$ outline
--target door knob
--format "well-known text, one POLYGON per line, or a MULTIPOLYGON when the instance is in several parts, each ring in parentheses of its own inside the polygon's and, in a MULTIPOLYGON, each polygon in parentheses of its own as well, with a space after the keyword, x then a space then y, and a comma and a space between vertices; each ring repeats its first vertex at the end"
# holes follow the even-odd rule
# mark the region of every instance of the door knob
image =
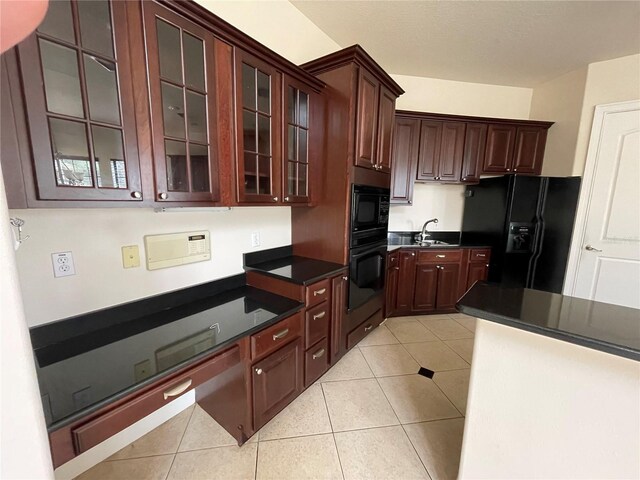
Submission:
POLYGON ((602 252, 602 250, 600 249, 595 248, 590 245, 586 245, 585 248, 588 251, 602 252))

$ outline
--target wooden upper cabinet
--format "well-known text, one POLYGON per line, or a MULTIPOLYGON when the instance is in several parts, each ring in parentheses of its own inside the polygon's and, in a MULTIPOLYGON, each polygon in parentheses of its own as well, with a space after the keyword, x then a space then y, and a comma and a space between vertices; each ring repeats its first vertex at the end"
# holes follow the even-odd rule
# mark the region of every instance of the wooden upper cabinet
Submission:
POLYGON ((390 199, 391 203, 412 203, 414 184, 418 159, 418 154, 420 134, 420 121, 416 119, 409 119, 401 117, 396 117, 394 131, 393 146, 394 144, 391 177, 391 194, 390 199))
POLYGON ((387 173, 391 173, 392 152, 394 125, 395 102, 396 96, 381 84, 380 91, 377 137, 377 162, 378 170, 387 173))
POLYGON ((284 203, 310 203, 310 165, 311 161, 319 162, 319 158, 313 155, 311 141, 316 139, 310 135, 318 133, 311 129, 311 118, 312 100, 316 97, 305 84, 283 75, 283 98, 284 104, 283 137, 284 162, 282 170, 283 199, 284 203))
POLYGON ((466 124, 461 122, 443 122, 439 164, 437 176, 437 180, 455 182, 459 181, 462 167, 465 137, 466 124))
POLYGON ((18 48, 37 193, 38 200, 98 200, 141 201, 142 197, 131 74, 126 6, 124 2, 95 1, 81 2, 64 0, 50 3, 47 15, 34 34, 19 44, 18 48))
POLYGON ((470 122, 466 124, 462 169, 460 180, 465 183, 474 183, 479 182, 484 159, 487 133, 487 124, 481 123, 472 123, 470 122))
POLYGON ((482 173, 504 173, 511 172, 516 133, 516 127, 511 125, 493 124, 488 125, 485 155, 483 164, 482 173))
POLYGON ((539 175, 541 172, 547 133, 547 129, 542 127, 532 126, 518 126, 516 133, 515 148, 513 162, 513 172, 519 174, 530 174, 539 175))
POLYGON ((275 67, 238 48, 235 55, 236 63, 237 166, 237 201, 241 203, 273 203, 281 201, 281 167, 282 163, 281 142, 281 110, 282 106, 281 97, 282 75, 275 67))
POLYGON ((150 94, 156 194, 157 201, 217 201, 219 197, 216 114, 216 71, 214 59, 214 38, 211 33, 162 6, 152 2, 143 2, 144 31, 147 50, 148 76, 150 94))
POLYGON ((420 141, 418 161, 417 180, 435 180, 438 174, 438 165, 440 154, 443 122, 439 121, 422 120, 420 128, 420 141))
POLYGON ((377 151, 377 144, 376 140, 379 105, 380 83, 373 75, 369 74, 365 69, 361 68, 359 76, 358 87, 356 155, 355 161, 355 165, 370 168, 375 168, 377 161, 376 155, 377 151))

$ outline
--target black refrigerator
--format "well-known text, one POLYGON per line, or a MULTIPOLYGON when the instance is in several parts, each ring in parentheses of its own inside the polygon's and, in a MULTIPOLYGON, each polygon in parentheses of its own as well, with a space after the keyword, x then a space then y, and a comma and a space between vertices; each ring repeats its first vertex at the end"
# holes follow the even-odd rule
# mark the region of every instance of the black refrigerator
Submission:
POLYGON ((478 185, 466 186, 461 240, 462 244, 479 244, 492 246, 492 252, 488 280, 509 287, 523 287, 557 293, 561 293, 565 275, 576 211, 581 177, 569 177, 563 178, 545 177, 504 176, 493 178, 482 179, 478 185))

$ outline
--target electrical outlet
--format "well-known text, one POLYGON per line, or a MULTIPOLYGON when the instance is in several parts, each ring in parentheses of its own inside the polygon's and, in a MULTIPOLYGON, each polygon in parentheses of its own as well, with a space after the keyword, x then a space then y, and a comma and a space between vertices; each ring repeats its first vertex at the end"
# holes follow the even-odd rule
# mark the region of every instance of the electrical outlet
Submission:
POLYGON ((254 247, 259 247, 260 245, 260 233, 258 232, 255 232, 251 233, 251 246, 254 247))
POLYGON ((75 275, 75 270, 72 252, 67 252, 51 253, 54 275, 56 277, 61 277, 75 275))

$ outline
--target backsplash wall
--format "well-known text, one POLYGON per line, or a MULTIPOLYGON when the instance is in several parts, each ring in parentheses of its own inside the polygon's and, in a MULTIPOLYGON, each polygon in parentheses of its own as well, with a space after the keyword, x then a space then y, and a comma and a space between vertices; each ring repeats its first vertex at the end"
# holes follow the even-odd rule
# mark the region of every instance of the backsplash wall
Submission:
POLYGON ((290 207, 243 207, 221 212, 200 212, 156 213, 151 209, 47 209, 13 210, 9 214, 26 220, 24 233, 31 236, 16 253, 17 262, 27 322, 30 327, 117 304, 213 280, 242 272, 242 253, 291 244, 291 220, 290 207), (193 230, 210 230, 212 260, 182 266, 150 271, 146 269, 143 235, 181 232, 193 230), (67 251, 73 252, 76 275, 58 278, 53 277, 51 253, 67 251), (122 265, 121 246, 139 245, 141 265, 137 268, 124 269, 122 265), (251 248, 251 232, 260 232, 261 247, 251 248))
POLYGON ((445 231, 457 231, 461 229, 464 204, 464 196, 465 186, 461 185, 427 184, 415 183, 414 188, 413 204, 409 206, 397 205, 392 205, 390 210, 389 231, 416 231, 421 229, 425 221, 432 218, 438 218, 439 222, 436 226, 431 223, 430 228, 445 231))

